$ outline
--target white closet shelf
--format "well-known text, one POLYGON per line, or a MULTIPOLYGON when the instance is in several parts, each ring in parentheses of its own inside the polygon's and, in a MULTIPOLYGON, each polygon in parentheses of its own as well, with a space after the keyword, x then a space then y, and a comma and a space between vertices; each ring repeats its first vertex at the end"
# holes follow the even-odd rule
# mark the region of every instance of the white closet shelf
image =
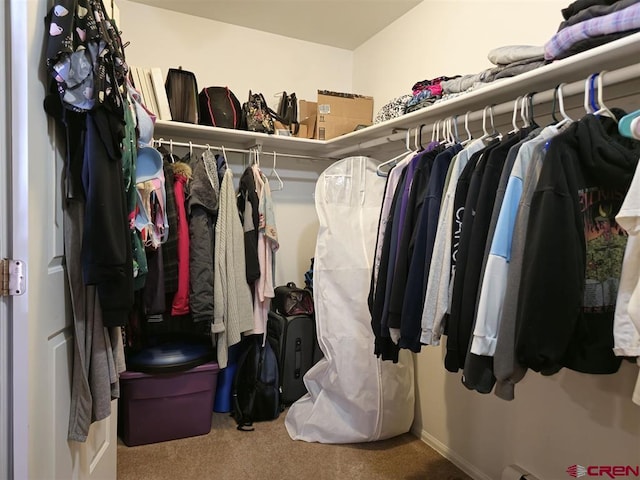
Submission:
MULTIPOLYGON (((404 146, 398 140, 403 137, 398 131, 413 128, 455 115, 463 115, 468 111, 478 111, 489 105, 515 100, 520 95, 552 89, 558 84, 583 80, 591 74, 606 70, 613 70, 640 62, 640 32, 552 63, 521 75, 492 83, 487 86, 414 112, 327 141, 272 135, 167 121, 157 121, 155 129, 155 138, 173 139, 236 148, 249 148, 258 144, 264 149, 285 153, 336 159, 353 154, 373 155, 401 150, 404 146)), ((637 71, 640 78, 640 63, 637 71)), ((431 133, 425 131, 426 137, 431 133)))

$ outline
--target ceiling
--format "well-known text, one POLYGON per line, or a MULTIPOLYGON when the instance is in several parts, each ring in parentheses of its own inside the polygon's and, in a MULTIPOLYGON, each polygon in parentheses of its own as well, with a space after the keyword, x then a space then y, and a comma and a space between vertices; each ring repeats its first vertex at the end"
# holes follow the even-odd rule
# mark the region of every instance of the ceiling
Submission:
POLYGON ((298 39, 345 49, 352 51, 423 0, 353 0, 349 1, 331 0, 161 0, 131 0, 139 3, 201 17, 298 39))

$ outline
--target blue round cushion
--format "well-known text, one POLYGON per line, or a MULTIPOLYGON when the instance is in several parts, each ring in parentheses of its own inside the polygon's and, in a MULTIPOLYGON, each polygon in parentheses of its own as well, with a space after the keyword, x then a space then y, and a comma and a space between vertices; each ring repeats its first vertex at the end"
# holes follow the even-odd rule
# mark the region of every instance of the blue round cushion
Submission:
POLYGON ((215 352, 210 342, 181 339, 168 339, 160 342, 152 346, 149 346, 127 356, 127 370, 147 373, 166 373, 184 371, 191 369, 215 359, 215 352))

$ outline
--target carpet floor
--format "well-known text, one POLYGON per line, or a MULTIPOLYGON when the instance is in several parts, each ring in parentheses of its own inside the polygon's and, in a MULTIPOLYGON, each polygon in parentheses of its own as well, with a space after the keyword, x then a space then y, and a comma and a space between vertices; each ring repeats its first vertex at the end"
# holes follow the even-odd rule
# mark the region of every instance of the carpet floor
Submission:
POLYGON ((188 480, 192 479, 239 480, 243 479, 278 480, 332 480, 336 479, 355 480, 383 480, 392 479, 415 480, 470 480, 467 475, 420 440, 409 433, 387 440, 369 443, 337 445, 310 443, 291 440, 284 426, 285 411, 276 421, 256 423, 254 432, 243 432, 236 430, 234 420, 227 414, 213 413, 212 431, 208 435, 128 448, 120 439, 117 447, 118 463, 118 480, 188 480))

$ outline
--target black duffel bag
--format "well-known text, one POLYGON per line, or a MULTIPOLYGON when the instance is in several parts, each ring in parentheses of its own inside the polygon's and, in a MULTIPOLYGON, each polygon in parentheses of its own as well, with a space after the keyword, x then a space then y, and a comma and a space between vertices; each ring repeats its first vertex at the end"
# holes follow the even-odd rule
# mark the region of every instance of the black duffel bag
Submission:
POLYGON ((311 290, 298 288, 295 283, 289 281, 288 285, 276 287, 275 292, 275 296, 272 303, 275 311, 285 316, 300 315, 313 315, 314 311, 313 297, 311 290))

